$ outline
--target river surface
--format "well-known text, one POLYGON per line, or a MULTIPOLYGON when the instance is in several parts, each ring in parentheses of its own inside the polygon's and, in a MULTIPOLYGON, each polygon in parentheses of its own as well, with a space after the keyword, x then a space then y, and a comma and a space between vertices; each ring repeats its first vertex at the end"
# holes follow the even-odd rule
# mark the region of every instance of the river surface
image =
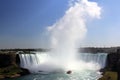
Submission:
MULTIPOLYGON (((97 65, 95 66, 89 67, 89 69, 85 68, 85 69, 83 68, 79 70, 75 70, 75 71, 73 70, 71 74, 67 74, 66 71, 61 71, 55 72, 57 71, 53 72, 55 71, 49 72, 45 71, 41 72, 40 71, 36 72, 32 71, 33 73, 29 75, 23 76, 17 78, 5 79, 6 80, 97 80, 102 76, 98 69, 94 69, 97 68, 97 65)), ((85 64, 86 64, 90 65, 92 65, 88 63, 92 62, 93 64, 99 64, 101 67, 102 69, 105 65, 106 59, 107 54, 105 53, 92 54, 90 53, 84 53, 79 55, 78 54, 78 58, 81 60, 85 62, 85 64)), ((31 68, 28 68, 30 67, 35 63, 34 61, 33 61, 35 57, 34 56, 34 55, 41 56, 42 56, 43 59, 43 55, 38 53, 36 54, 31 54, 30 56, 29 54, 27 55, 28 54, 21 54, 21 58, 22 58, 24 62, 22 63, 23 66, 23 64, 24 63, 24 65, 26 65, 29 63, 30 64, 28 65, 32 65, 30 66, 24 66, 29 69, 33 69, 31 68), (31 64, 30 63, 32 60, 32 64, 31 64), (28 58, 28 55, 29 55, 29 56, 28 58)), ((84 64, 81 64, 80 64, 79 68, 81 68, 84 64)), ((40 69, 36 69, 34 70, 38 70, 40 69)), ((86 67, 85 65, 84 67, 86 67)))
POLYGON ((63 72, 59 73, 53 73, 43 74, 39 73, 35 74, 31 74, 29 75, 16 78, 8 79, 4 79, 7 80, 96 80, 102 76, 98 73, 100 72, 93 71, 89 71, 88 69, 88 71, 74 72, 71 74, 61 73, 63 72))

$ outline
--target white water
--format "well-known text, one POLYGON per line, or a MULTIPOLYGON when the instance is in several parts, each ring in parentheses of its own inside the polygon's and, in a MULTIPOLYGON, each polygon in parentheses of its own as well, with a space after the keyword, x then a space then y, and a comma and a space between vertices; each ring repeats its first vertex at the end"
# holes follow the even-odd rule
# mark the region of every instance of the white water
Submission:
POLYGON ((28 69, 32 72, 37 72, 41 71, 48 72, 53 72, 66 71, 70 70, 79 72, 79 71, 83 72, 87 70, 97 71, 105 64, 104 60, 103 62, 100 61, 106 58, 101 58, 101 56, 95 56, 93 55, 91 56, 87 55, 84 57, 90 57, 85 59, 86 58, 77 59, 77 53, 75 49, 77 46, 76 44, 84 39, 85 36, 87 31, 86 24, 87 21, 92 19, 95 18, 100 18, 101 10, 101 9, 96 2, 91 2, 87 0, 75 0, 77 1, 73 1, 69 4, 72 4, 69 9, 65 12, 64 16, 51 26, 48 26, 47 28, 47 32, 49 35, 50 46, 52 49, 52 51, 46 54, 37 54, 39 53, 33 54, 21 54, 20 57, 21 63, 21 67, 27 68, 28 69), (92 61, 89 62, 85 62, 88 60, 87 59, 92 61), (94 59, 93 60, 93 56, 96 58, 94 59))
POLYGON ((35 52, 35 54, 19 54, 20 58, 20 63, 21 67, 29 69, 30 72, 35 73, 39 73, 40 71, 47 72, 55 72, 53 71, 58 72, 66 71, 65 70, 65 68, 67 69, 71 69, 69 68, 76 70, 73 68, 76 68, 75 64, 79 64, 81 65, 77 65, 79 69, 77 70, 82 71, 86 70, 84 69, 89 70, 99 70, 99 69, 104 67, 106 62, 106 58, 107 54, 105 53, 100 53, 96 54, 86 53, 78 54, 78 62, 80 63, 78 63, 70 64, 72 63, 71 61, 69 66, 68 64, 66 67, 61 67, 62 64, 60 63, 55 63, 58 61, 50 61, 51 59, 50 60, 50 55, 49 53, 41 52, 35 52))
MULTIPOLYGON (((55 23, 51 26, 48 26, 47 28, 47 32, 49 35, 49 40, 51 44, 50 47, 54 49, 51 51, 51 55, 54 59, 54 61, 56 61, 61 64, 63 64, 64 67, 69 65, 69 63, 73 64, 77 62, 76 57, 77 52, 76 51, 77 45, 75 44, 77 44, 83 40, 87 31, 86 24, 87 21, 92 19, 95 18, 99 18, 101 13, 101 9, 96 2, 91 2, 87 0, 76 0, 75 2, 75 0, 69 4, 72 4, 68 10, 67 9, 63 17, 61 18, 55 23)), ((76 65, 78 65, 77 63, 76 65)))
POLYGON ((47 27, 47 32, 49 36, 49 40, 51 45, 50 44, 50 48, 52 48, 52 51, 50 53, 50 58, 48 62, 59 66, 65 70, 82 70, 86 69, 97 70, 99 69, 99 66, 95 66, 97 65, 92 63, 87 63, 81 60, 77 60, 77 54, 76 47, 77 49, 77 44, 83 40, 86 34, 87 30, 86 23, 91 20, 95 18, 100 18, 101 10, 101 9, 96 2, 92 2, 87 0, 72 0, 69 5, 71 6, 66 11, 63 17, 62 17, 52 25, 47 27))

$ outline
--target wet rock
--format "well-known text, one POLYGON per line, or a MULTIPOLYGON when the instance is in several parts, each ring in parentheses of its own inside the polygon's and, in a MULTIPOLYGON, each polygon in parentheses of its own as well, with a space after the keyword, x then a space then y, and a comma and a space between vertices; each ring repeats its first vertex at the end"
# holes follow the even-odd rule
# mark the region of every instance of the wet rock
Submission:
MULTIPOLYGON (((108 71, 116 72, 118 76, 119 77, 115 80, 120 80, 120 49, 118 49, 117 52, 112 53, 108 54, 107 58, 106 62, 107 60, 106 64, 107 63, 105 68, 104 69, 104 73, 106 73, 108 71)), ((111 80, 111 79, 110 78, 110 80, 111 80)))
POLYGON ((18 54, 15 53, 17 52, 6 52, 2 53, 1 51, 0 56, 0 80, 4 78, 11 78, 18 77, 24 75, 30 74, 30 72, 26 69, 20 68, 20 59, 18 54))
POLYGON ((117 79, 118 75, 117 77, 117 72, 107 71, 105 73, 99 80, 117 80, 117 79))
POLYGON ((22 71, 19 73, 21 76, 30 74, 29 70, 24 68, 21 68, 22 71))
POLYGON ((16 61, 15 61, 18 66, 20 66, 20 59, 19 54, 16 54, 16 61))

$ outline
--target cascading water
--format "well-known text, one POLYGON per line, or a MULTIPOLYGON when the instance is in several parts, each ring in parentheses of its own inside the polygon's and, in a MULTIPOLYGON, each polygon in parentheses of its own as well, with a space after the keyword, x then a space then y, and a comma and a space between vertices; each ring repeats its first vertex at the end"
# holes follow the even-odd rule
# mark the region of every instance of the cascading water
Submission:
MULTIPOLYGON (((55 64, 56 61, 53 62, 48 60, 50 60, 50 53, 48 52, 34 52, 34 54, 30 53, 27 53, 19 54, 20 59, 20 63, 21 67, 28 69, 31 73, 50 74, 46 76, 44 75, 40 75, 38 76, 34 75, 30 75, 31 79, 28 80, 35 80, 33 79, 40 80, 96 80, 101 77, 101 76, 98 70, 101 68, 103 68, 105 66, 106 62, 107 53, 95 53, 97 54, 89 53, 78 53, 77 56, 77 60, 78 60, 80 65, 76 65, 78 66, 77 70, 79 71, 73 70, 73 73, 69 76, 65 74, 66 72, 62 69, 60 69, 65 67, 61 67, 60 63, 57 63, 55 64), (57 74, 51 74, 55 72, 57 74), (99 69, 96 69, 97 68, 99 69)), ((68 66, 67 66, 68 68, 66 69, 69 69, 69 66, 71 67, 70 68, 76 66, 75 65, 73 66, 72 64, 68 66)), ((29 79, 24 79, 27 80, 29 79)))
POLYGON ((82 59, 78 61, 76 58, 77 56, 77 52, 76 50, 78 42, 81 42, 84 38, 87 31, 86 24, 87 21, 92 19, 95 18, 100 18, 101 10, 101 9, 96 2, 91 2, 87 0, 73 0, 70 7, 65 13, 63 17, 61 18, 55 23, 51 26, 48 26, 47 28, 47 32, 49 36, 49 40, 51 43, 50 47, 51 45, 52 51, 50 53, 52 58, 51 60, 56 62, 54 63, 59 63, 59 66, 64 67, 65 70, 79 70, 85 68, 87 65, 87 69, 91 68, 91 66, 95 69, 97 70, 99 68, 95 66, 97 65, 91 64, 89 64, 89 65, 82 61, 82 59), (85 64, 81 66, 81 64, 85 64))
MULTIPOLYGON (((96 2, 91 2, 87 0, 72 0, 70 4, 71 5, 69 9, 64 13, 66 14, 55 23, 51 26, 48 26, 47 28, 47 32, 49 36, 50 46, 52 49, 50 52, 45 55, 36 53, 37 54, 20 54, 21 62, 21 67, 27 68, 28 69, 32 72, 42 72, 40 71, 49 72, 55 72, 72 70, 74 72, 79 72, 77 76, 80 76, 81 78, 81 80, 95 80, 99 78, 99 76, 96 77, 97 73, 98 70, 105 65, 104 64, 105 60, 103 60, 102 56, 96 55, 89 56, 89 54, 85 55, 80 54, 84 57, 81 57, 81 59, 77 59, 77 54, 78 54, 76 50, 76 44, 78 44, 78 42, 82 41, 87 31, 86 26, 86 22, 91 19, 94 18, 100 18, 101 10, 101 9, 96 2), (94 75, 90 75, 93 71, 94 75), (88 62, 88 60, 91 60, 91 62, 88 62), (81 76, 83 76, 84 74, 84 77, 81 76), (96 73, 94 73, 95 71, 96 73), (89 58, 86 58, 87 57, 89 58)), ((76 79, 74 80, 79 80, 79 78, 75 77, 76 79)), ((61 79, 59 80, 63 80, 65 79, 61 79)), ((73 78, 72 79, 69 80, 73 80, 73 78)), ((75 76, 71 76, 73 77, 75 76)))
POLYGON ((106 65, 106 63, 107 53, 93 53, 95 54, 91 53, 84 53, 77 55, 80 57, 77 57, 87 63, 95 63, 93 64, 98 63, 96 64, 100 65, 100 68, 104 68, 106 65))
MULTIPOLYGON (((33 53, 28 53, 30 54, 27 53, 19 54, 20 58, 20 65, 21 67, 29 69, 29 71, 33 72, 37 72, 36 73, 41 71, 45 71, 46 70, 45 65, 43 69, 40 68, 42 68, 41 64, 42 65, 47 62, 50 58, 50 56, 48 52, 35 52, 33 53)), ((90 63, 96 64, 96 65, 101 67, 99 68, 104 68, 105 64, 106 64, 106 60, 107 54, 105 53, 98 53, 94 54, 90 53, 79 53, 78 56, 78 60, 82 60, 84 62, 89 64, 90 63)), ((55 67, 55 65, 51 66, 51 67, 55 67)), ((50 64, 52 64, 51 62, 50 64)), ((49 68, 50 69, 50 65, 49 68)))
MULTIPOLYGON (((47 53, 37 52, 33 52, 35 53, 28 53, 30 54, 26 53, 28 54, 25 53, 19 54, 20 60, 20 66, 24 68, 29 69, 29 71, 32 73, 36 73, 40 71, 45 71, 43 70, 42 70, 42 66, 41 65, 48 60, 49 57, 47 53)), ((45 66, 44 67, 45 69, 45 66)))

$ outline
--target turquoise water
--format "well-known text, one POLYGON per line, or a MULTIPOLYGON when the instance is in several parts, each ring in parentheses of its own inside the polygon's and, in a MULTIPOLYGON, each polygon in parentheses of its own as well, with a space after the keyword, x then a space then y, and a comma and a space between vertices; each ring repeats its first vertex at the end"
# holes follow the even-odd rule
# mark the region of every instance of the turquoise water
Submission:
MULTIPOLYGON (((58 70, 57 72, 55 71, 54 70, 49 72, 50 73, 46 72, 49 70, 44 71, 46 69, 50 67, 55 67, 55 65, 49 66, 44 65, 44 67, 47 67, 42 71, 44 72, 40 73, 39 70, 41 66, 35 67, 34 66, 37 64, 38 64, 42 65, 38 62, 43 61, 47 58, 46 57, 45 52, 44 54, 42 53, 38 53, 36 54, 20 54, 21 56, 22 64, 23 68, 24 66, 28 69, 30 70, 33 69, 32 72, 32 74, 24 76, 18 77, 19 78, 4 79, 7 80, 98 80, 101 76, 101 72, 100 74, 99 69, 104 67, 106 60, 106 55, 107 57, 106 53, 102 53, 94 54, 89 53, 79 54, 77 55, 78 59, 79 61, 79 59, 83 61, 84 61, 84 63, 80 63, 77 68, 79 69, 76 70, 72 70, 72 74, 66 74, 66 71, 64 70, 60 71, 58 70), (100 68, 96 67, 98 66, 97 64, 101 65, 100 66, 100 68), (32 68, 33 66, 34 68, 32 68)), ((74 67, 74 63, 73 66, 72 63, 69 63, 74 67)))
POLYGON ((4 79, 7 80, 99 80, 97 79, 101 77, 101 76, 98 72, 94 71, 88 71, 90 70, 86 71, 74 72, 71 74, 67 74, 63 72, 57 73, 42 74, 38 73, 36 74, 31 74, 29 75, 16 78, 8 79, 4 79))

